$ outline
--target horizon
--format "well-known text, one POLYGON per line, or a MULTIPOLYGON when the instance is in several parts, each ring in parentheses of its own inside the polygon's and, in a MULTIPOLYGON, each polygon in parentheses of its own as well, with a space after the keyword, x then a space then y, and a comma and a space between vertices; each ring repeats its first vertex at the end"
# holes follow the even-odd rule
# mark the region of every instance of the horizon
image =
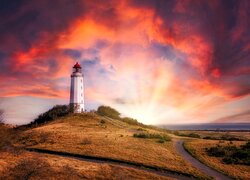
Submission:
POLYGON ((96 109, 101 105, 106 105, 116 109, 123 115, 136 119, 145 124, 160 124, 231 123, 250 123, 250 24, 248 23, 250 2, 246 0, 239 1, 231 0, 205 1, 179 1, 174 0, 166 1, 156 0, 140 1, 134 0, 108 1, 104 4, 97 1, 68 0, 64 1, 56 0, 52 2, 48 0, 29 2, 13 0, 1 2, 0 19, 2 23, 0 30, 0 88, 0 109, 4 110, 6 123, 13 124, 24 124, 33 121, 35 117, 58 104, 69 104, 70 88, 70 75, 74 64, 78 61, 82 65, 84 77, 85 103, 86 110, 96 109))

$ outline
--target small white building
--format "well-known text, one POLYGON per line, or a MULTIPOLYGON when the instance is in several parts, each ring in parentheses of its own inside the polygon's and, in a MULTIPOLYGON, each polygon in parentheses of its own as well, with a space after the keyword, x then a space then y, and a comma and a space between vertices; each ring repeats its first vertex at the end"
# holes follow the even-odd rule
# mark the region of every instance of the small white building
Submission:
POLYGON ((82 69, 79 63, 77 62, 73 67, 73 72, 71 75, 71 80, 70 97, 70 104, 71 110, 75 113, 80 113, 85 111, 84 106, 84 90, 83 75, 81 69, 82 69))

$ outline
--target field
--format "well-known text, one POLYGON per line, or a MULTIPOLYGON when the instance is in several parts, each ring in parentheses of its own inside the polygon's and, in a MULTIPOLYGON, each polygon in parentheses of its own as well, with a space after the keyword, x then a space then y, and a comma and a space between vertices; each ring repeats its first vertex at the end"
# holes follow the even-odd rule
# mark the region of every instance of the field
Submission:
MULTIPOLYGON (((137 138, 132 136, 136 133, 147 133, 162 136, 167 136, 166 132, 153 128, 131 125, 121 121, 99 116, 94 114, 89 113, 82 115, 70 115, 56 120, 38 127, 24 130, 18 130, 18 136, 14 142, 13 149, 23 149, 25 151, 20 155, 14 155, 16 150, 12 153, 7 154, 1 153, 0 158, 0 163, 8 169, 7 167, 9 159, 13 159, 13 164, 18 164, 17 159, 12 156, 26 158, 30 156, 35 156, 30 152, 26 152, 24 148, 35 148, 52 150, 62 152, 70 152, 68 153, 87 155, 97 157, 104 157, 117 160, 122 160, 128 162, 133 162, 165 169, 174 172, 188 175, 203 179, 208 177, 183 159, 175 150, 172 141, 167 141, 159 142, 159 139, 152 138, 137 138)), ((75 168, 76 160, 71 160, 60 157, 60 160, 55 156, 48 158, 42 157, 45 156, 40 154, 41 158, 46 158, 46 162, 50 164, 50 167, 57 167, 55 171, 59 172, 64 171, 58 167, 61 161, 67 161, 67 165, 81 174, 86 174, 78 170, 80 168, 75 168)), ((93 166, 97 169, 101 169, 101 175, 109 177, 115 172, 123 168, 114 166, 106 165, 104 169, 101 164, 96 164, 92 162, 87 166, 93 166)), ((128 168, 128 175, 135 178, 140 176, 142 179, 148 177, 154 176, 158 178, 162 178, 162 176, 158 176, 149 172, 147 176, 141 176, 142 172, 141 171, 128 168)), ((89 175, 88 177, 99 176, 99 172, 97 171, 89 175)), ((116 176, 123 177, 122 172, 116 176)))
POLYGON ((90 162, 76 160, 68 158, 61 157, 49 155, 43 155, 42 158, 40 154, 27 152, 22 152, 17 155, 12 154, 7 152, 3 152, 0 161, 0 172, 1 174, 0 179, 16 179, 20 177, 24 179, 35 179, 39 178, 48 179, 108 179, 119 179, 120 176, 126 179, 164 179, 168 180, 173 178, 169 178, 155 175, 155 174, 130 168, 122 167, 118 165, 111 165, 103 163, 101 164, 90 162))
POLYGON ((202 162, 209 166, 234 178, 239 179, 248 179, 250 176, 250 167, 245 165, 227 164, 223 163, 222 158, 218 157, 209 156, 206 151, 206 148, 214 147, 218 145, 222 147, 236 145, 234 146, 239 147, 242 145, 246 143, 246 141, 232 141, 230 144, 230 141, 207 140, 193 139, 189 141, 186 141, 185 146, 185 147, 191 154, 202 162))
MULTIPOLYGON (((142 167, 149 166, 159 170, 160 169, 177 175, 177 180, 184 176, 199 179, 212 179, 194 167, 177 152, 175 144, 176 140, 181 139, 185 140, 185 147, 191 154, 202 162, 234 178, 245 179, 250 176, 250 167, 245 165, 224 164, 219 157, 208 156, 205 149, 211 147, 218 145, 223 146, 229 145, 231 141, 218 140, 200 139, 205 137, 220 138, 226 135, 243 139, 248 138, 248 132, 229 132, 230 134, 223 132, 197 131, 180 131, 184 136, 177 136, 169 133, 169 131, 150 126, 135 123, 127 119, 114 119, 92 113, 86 113, 77 115, 73 114, 65 116, 38 126, 20 128, 16 129, 0 125, 0 179, 15 179, 15 177, 29 177, 33 178, 42 177, 45 179, 67 179, 72 176, 75 179, 119 179, 123 178, 128 179, 176 179, 175 178, 140 168, 134 168, 120 163, 112 164, 110 161, 116 161, 135 164, 142 167), (97 158, 107 158, 110 162, 101 162, 85 160, 59 155, 58 152, 97 158), (45 150, 58 153, 53 155, 40 152, 30 152, 31 149, 45 150), (200 138, 185 137, 188 134, 198 134, 200 138), (52 176, 57 173, 56 177, 52 176)), ((232 143, 238 147, 247 141, 232 141, 232 143)))
POLYGON ((191 134, 192 137, 192 133, 193 134, 201 136, 198 138, 211 139, 224 139, 226 138, 230 140, 229 138, 234 138, 231 140, 244 140, 242 141, 250 140, 250 132, 244 131, 201 131, 184 130, 180 131, 175 131, 175 134, 178 134, 182 136, 189 136, 191 134))

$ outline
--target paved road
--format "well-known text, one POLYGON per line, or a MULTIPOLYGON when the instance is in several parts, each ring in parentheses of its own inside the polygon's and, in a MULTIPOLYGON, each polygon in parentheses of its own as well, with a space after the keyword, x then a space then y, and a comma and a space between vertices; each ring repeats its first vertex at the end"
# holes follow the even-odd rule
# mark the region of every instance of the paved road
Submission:
POLYGON ((189 162, 195 167, 206 174, 216 179, 217 180, 230 180, 230 178, 215 170, 205 165, 196 159, 192 156, 184 149, 183 144, 183 140, 179 139, 174 139, 175 147, 177 151, 177 152, 183 156, 185 160, 189 162))
POLYGON ((99 157, 84 155, 74 154, 66 152, 61 152, 50 150, 41 149, 33 148, 27 148, 26 150, 39 153, 48 154, 66 157, 69 158, 71 158, 83 161, 98 163, 105 163, 115 165, 117 165, 130 168, 141 170, 152 173, 162 176, 167 177, 171 177, 177 179, 183 180, 187 180, 194 179, 194 177, 189 177, 188 174, 183 174, 172 171, 158 167, 146 165, 139 163, 127 161, 112 159, 103 157, 99 157))

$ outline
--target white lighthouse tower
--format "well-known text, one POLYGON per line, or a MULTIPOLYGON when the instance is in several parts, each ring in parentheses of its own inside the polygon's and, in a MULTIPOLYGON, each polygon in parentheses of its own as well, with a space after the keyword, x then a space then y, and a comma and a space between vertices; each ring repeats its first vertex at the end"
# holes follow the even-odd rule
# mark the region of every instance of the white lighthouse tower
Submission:
POLYGON ((81 71, 82 68, 81 67, 79 63, 77 62, 73 67, 73 72, 71 75, 71 81, 70 98, 70 105, 72 112, 77 113, 85 112, 84 111, 84 90, 83 75, 81 71))

